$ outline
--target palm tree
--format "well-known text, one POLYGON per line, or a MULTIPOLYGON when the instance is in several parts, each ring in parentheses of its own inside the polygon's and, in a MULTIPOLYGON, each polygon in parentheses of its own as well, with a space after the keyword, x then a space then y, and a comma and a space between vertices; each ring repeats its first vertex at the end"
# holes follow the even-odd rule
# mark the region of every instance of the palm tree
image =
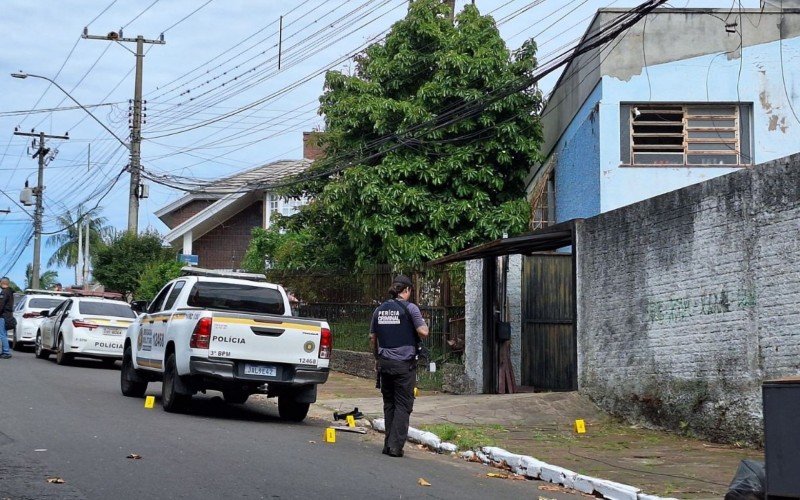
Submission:
MULTIPOLYGON (((47 290, 53 288, 58 281, 58 273, 52 270, 48 270, 40 274, 39 281, 39 289, 47 290)), ((26 267, 25 274, 25 289, 31 288, 33 279, 32 278, 33 273, 32 270, 32 264, 28 263, 26 267)))
POLYGON ((77 284, 79 272, 78 265, 79 260, 78 255, 78 222, 89 218, 90 236, 90 258, 94 257, 101 246, 105 245, 113 231, 112 227, 108 225, 106 217, 94 216, 90 213, 84 213, 83 206, 78 206, 74 213, 67 211, 56 218, 61 231, 47 238, 47 247, 57 247, 48 261, 47 266, 58 266, 71 267, 75 268, 75 280, 77 284))

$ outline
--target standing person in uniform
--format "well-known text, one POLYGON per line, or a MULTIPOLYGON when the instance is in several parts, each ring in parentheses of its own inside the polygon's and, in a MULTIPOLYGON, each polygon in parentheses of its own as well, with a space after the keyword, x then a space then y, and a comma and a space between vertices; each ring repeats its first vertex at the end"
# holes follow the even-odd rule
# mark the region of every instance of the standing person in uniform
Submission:
POLYGON ((413 284, 407 276, 400 275, 395 278, 389 291, 391 298, 379 306, 373 314, 370 332, 370 343, 376 359, 376 367, 379 377, 384 406, 385 428, 385 442, 383 453, 393 457, 402 457, 404 444, 407 438, 410 415, 413 409, 416 366, 417 345, 419 338, 427 338, 429 330, 417 305, 409 302, 413 284))
POLYGON ((8 339, 8 332, 7 327, 12 330, 15 325, 13 325, 14 321, 13 314, 14 302, 13 291, 10 287, 10 280, 7 276, 0 278, 0 343, 2 347, 2 352, 0 352, 0 359, 8 359, 12 357, 10 350, 8 339))

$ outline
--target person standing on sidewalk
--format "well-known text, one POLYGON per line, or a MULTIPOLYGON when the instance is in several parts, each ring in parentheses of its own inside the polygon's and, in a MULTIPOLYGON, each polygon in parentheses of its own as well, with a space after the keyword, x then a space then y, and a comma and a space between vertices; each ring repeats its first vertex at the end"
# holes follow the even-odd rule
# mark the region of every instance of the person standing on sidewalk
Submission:
POLYGON ((385 427, 385 441, 383 453, 393 457, 402 457, 404 444, 407 438, 410 415, 413 411, 417 348, 418 340, 428 336, 429 330, 418 307, 409 300, 414 283, 406 276, 400 275, 395 277, 389 291, 391 298, 375 309, 370 330, 370 343, 375 357, 384 407, 385 427))
POLYGON ((0 278, 0 343, 2 347, 2 351, 0 354, 0 359, 8 359, 12 357, 9 346, 7 325, 11 330, 15 325, 13 315, 14 302, 13 291, 10 287, 10 280, 7 276, 0 278))

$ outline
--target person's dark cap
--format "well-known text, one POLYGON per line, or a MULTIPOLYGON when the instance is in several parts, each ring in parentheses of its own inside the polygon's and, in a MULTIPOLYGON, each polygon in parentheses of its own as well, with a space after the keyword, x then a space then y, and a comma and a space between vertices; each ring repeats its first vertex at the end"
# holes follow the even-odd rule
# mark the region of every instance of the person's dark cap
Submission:
POLYGON ((406 286, 409 287, 413 287, 413 283, 411 279, 408 277, 404 275, 399 275, 394 278, 393 283, 401 284, 406 286))

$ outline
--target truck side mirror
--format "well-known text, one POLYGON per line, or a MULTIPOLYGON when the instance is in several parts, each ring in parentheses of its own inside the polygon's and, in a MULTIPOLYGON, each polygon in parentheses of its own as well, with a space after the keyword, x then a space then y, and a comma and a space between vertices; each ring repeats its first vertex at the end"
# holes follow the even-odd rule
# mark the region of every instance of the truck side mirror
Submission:
POLYGON ((132 310, 137 313, 142 313, 146 311, 147 310, 148 302, 143 300, 139 300, 135 301, 132 301, 130 304, 132 310))
POLYGON ((50 313, 50 310, 43 310, 38 314, 43 317, 48 317, 50 313))

